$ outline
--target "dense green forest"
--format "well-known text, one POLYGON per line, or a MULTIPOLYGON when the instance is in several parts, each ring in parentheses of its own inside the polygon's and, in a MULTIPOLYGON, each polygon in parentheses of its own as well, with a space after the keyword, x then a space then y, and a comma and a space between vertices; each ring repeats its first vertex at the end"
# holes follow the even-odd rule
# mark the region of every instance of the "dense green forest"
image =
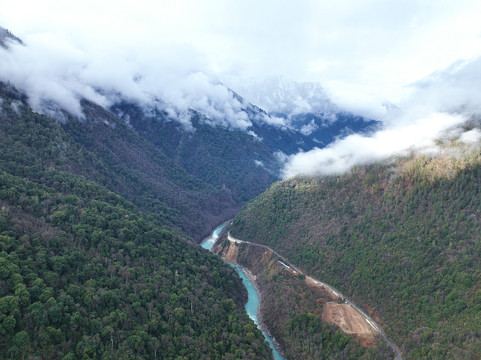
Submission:
MULTIPOLYGON (((110 135, 103 140, 106 146, 119 145, 114 140, 126 135, 124 151, 147 149, 145 157, 138 153, 136 165, 145 169, 156 161, 169 161, 155 152, 140 138, 131 145, 127 141, 135 136, 119 123, 91 122, 62 124, 31 111, 25 104, 25 98, 10 87, 2 84, 0 93, 0 358, 13 359, 263 359, 272 357, 271 352, 262 335, 243 310, 246 292, 235 272, 217 257, 198 247, 189 244, 177 234, 176 208, 169 207, 169 199, 158 202, 158 209, 154 208, 155 201, 141 200, 137 205, 129 200, 129 192, 146 186, 139 174, 155 178, 155 173, 129 172, 112 157, 117 148, 100 155, 90 150, 88 141, 98 141, 101 134, 110 135), (86 136, 80 141, 82 127, 94 129, 108 127, 112 131, 98 134, 90 140, 86 136), (131 176, 131 183, 120 183, 131 176), (122 196, 110 190, 118 188, 122 196)), ((190 178, 182 169, 174 167, 172 173, 158 178, 159 184, 170 177, 190 178)), ((204 192, 205 186, 191 176, 186 191, 204 192)))
POLYGON ((269 245, 310 274, 338 288, 379 320, 381 326, 408 359, 478 359, 481 355, 481 153, 454 139, 443 145, 444 155, 432 158, 425 155, 416 155, 388 163, 356 168, 346 175, 317 178, 296 178, 274 184, 270 189, 247 205, 235 219, 230 232, 238 238, 269 245))
MULTIPOLYGON (((85 120, 74 119, 65 114, 70 119, 61 126, 81 147, 94 154, 108 169, 93 179, 109 189, 127 198, 142 209, 181 230, 196 241, 200 241, 212 231, 215 226, 234 216, 244 202, 259 194, 275 180, 272 170, 256 165, 255 159, 273 167, 273 152, 251 136, 239 131, 213 127, 199 121, 200 114, 193 115, 193 128, 190 132, 177 121, 165 118, 163 112, 151 117, 147 116, 142 109, 133 104, 125 104, 121 109, 115 108, 110 111, 87 101, 82 101, 85 120), (124 118, 120 118, 113 113, 120 113, 124 118), (231 161, 230 166, 226 159, 231 161)), ((101 173, 95 170, 93 175, 101 173)))
POLYGON ((160 114, 153 118, 146 117, 141 109, 132 105, 128 109, 135 108, 137 112, 131 112, 128 123, 111 112, 90 102, 82 101, 83 109, 86 119, 82 120, 74 119, 67 115, 69 119, 62 127, 81 147, 94 154, 107 167, 102 175, 93 179, 115 192, 124 196, 142 209, 181 230, 198 242, 210 233, 213 227, 234 216, 244 202, 262 192, 275 178, 267 169, 255 165, 254 159, 260 158, 265 161, 273 157, 272 152, 249 135, 226 129, 217 129, 208 125, 201 125, 193 119, 197 126, 192 132, 188 131, 177 122, 163 118, 160 114), (228 152, 234 165, 230 167, 223 161, 224 152, 228 152))

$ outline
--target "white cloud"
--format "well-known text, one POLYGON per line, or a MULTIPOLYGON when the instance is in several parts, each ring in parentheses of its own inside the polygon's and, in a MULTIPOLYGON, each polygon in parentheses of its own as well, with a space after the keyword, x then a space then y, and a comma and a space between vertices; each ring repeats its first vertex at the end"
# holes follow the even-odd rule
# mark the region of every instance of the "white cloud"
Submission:
POLYGON ((480 129, 475 129, 462 133, 459 140, 463 142, 468 144, 472 144, 479 143, 481 140, 481 133, 480 129))
POLYGON ((307 135, 309 135, 319 127, 315 124, 314 119, 312 119, 311 122, 303 126, 302 126, 300 130, 302 134, 307 135))
MULTIPOLYGON (((158 106, 158 97, 167 111, 186 124, 188 108, 204 112, 216 124, 245 129, 250 124, 241 104, 216 78, 283 75, 294 80, 320 82, 334 101, 345 109, 384 120, 387 128, 371 138, 352 135, 329 148, 291 157, 285 174, 292 174, 302 169, 311 173, 333 172, 350 167, 357 162, 366 162, 430 142, 440 122, 445 127, 452 123, 430 115, 438 111, 479 112, 479 90, 481 67, 481 4, 478 0, 440 1, 349 0, 329 1, 308 0, 300 2, 286 0, 246 1, 226 0, 187 0, 169 1, 139 0, 134 3, 124 0, 113 3, 105 0, 74 2, 50 0, 40 2, 0 0, 0 23, 25 41, 26 47, 16 46, 9 52, 1 52, 0 80, 9 80, 29 94, 32 105, 38 109, 52 106, 52 101, 80 116, 79 98, 85 97, 106 106, 120 95, 148 106, 158 106), (405 116, 393 118, 385 106, 387 100, 403 106, 405 116), (396 140, 402 135, 412 139, 406 143, 396 140), (440 71, 454 63, 447 71, 440 71), (429 74, 434 74, 420 83, 429 74)), ((308 111, 313 105, 301 97, 292 102, 299 111, 308 111)), ((282 119, 269 119, 282 126, 282 119)))
POLYGON ((458 127, 475 115, 481 114, 481 99, 479 95, 481 88, 481 57, 469 60, 458 61, 445 69, 434 73, 422 80, 411 85, 411 96, 402 103, 402 110, 387 112, 390 116, 383 115, 385 128, 369 137, 358 135, 351 135, 330 145, 328 148, 309 151, 291 156, 284 167, 283 174, 286 178, 297 174, 312 175, 341 174, 356 165, 366 164, 381 160, 397 155, 402 155, 409 151, 425 151, 436 152, 435 140, 442 136, 458 136, 460 141, 470 144, 475 144, 481 140, 479 129, 474 129, 468 132, 464 132, 458 127))
POLYGON ((9 50, 0 49, 0 55, 3 62, 0 71, 0 80, 10 81, 28 94, 31 106, 37 111, 49 113, 58 107, 66 109, 74 115, 82 117, 79 99, 86 98, 104 106, 110 105, 120 97, 138 102, 145 107, 156 107, 160 98, 163 102, 162 106, 171 108, 171 112, 180 115, 180 121, 185 121, 188 109, 197 110, 206 115, 213 123, 224 126, 244 129, 251 125, 242 105, 213 75, 209 75, 202 71, 202 60, 200 55, 189 46, 173 44, 152 45, 147 54, 143 53, 136 53, 135 49, 128 48, 110 49, 110 53, 92 52, 90 47, 75 46, 51 33, 31 35, 25 38, 26 46, 16 45, 9 50), (170 55, 164 57, 165 52, 170 55))
MULTIPOLYGON (((398 104, 409 91, 405 86, 462 58, 471 58, 481 55, 481 4, 478 0, 440 1, 349 0, 329 1, 308 0, 300 2, 286 0, 245 1, 227 0, 179 0, 174 2, 162 0, 115 1, 115 6, 107 0, 87 0, 80 2, 49 0, 40 2, 0 0, 0 24, 33 44, 33 34, 45 34, 64 43, 56 49, 57 54, 65 51, 68 56, 78 56, 88 63, 80 86, 87 86, 108 80, 113 87, 122 87, 125 91, 139 72, 155 84, 172 84, 183 74, 198 72, 255 77, 281 74, 298 81, 319 81, 346 107, 382 115, 381 103, 386 99, 398 104)), ((146 97, 136 86, 129 89, 134 97, 146 97)), ((56 57, 45 59, 58 66, 56 57)))
POLYGON ((387 128, 376 133, 370 137, 354 134, 336 142, 323 149, 315 149, 311 151, 290 156, 283 170, 283 177, 291 177, 299 174, 311 176, 318 176, 344 173, 354 166, 372 163, 383 160, 395 155, 406 154, 410 151, 427 151, 431 152, 436 151, 435 140, 447 129, 465 122, 465 117, 438 113, 424 118, 417 119, 416 121, 387 128))

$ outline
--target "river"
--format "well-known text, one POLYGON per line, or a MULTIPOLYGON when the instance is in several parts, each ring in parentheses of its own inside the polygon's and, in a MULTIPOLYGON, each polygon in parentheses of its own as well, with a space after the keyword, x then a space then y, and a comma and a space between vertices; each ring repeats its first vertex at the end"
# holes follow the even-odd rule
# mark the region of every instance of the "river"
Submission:
MULTIPOLYGON (((242 280, 248 292, 248 300, 245 306, 246 311, 248 315, 262 332, 266 340, 269 344, 273 352, 274 360, 285 360, 285 359, 276 348, 273 343, 271 338, 261 329, 259 325, 257 316, 259 304, 259 296, 255 287, 251 281, 248 278, 242 269, 242 268, 234 264, 227 263, 234 267, 236 271, 242 280)), ((221 231, 227 223, 225 223, 215 229, 211 236, 202 242, 201 245, 204 248, 210 251, 217 240, 221 231)))

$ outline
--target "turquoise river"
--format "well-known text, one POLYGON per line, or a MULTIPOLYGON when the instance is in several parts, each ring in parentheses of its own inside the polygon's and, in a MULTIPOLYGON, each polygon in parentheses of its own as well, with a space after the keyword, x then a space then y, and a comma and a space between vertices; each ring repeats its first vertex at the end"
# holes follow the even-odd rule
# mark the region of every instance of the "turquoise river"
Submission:
MULTIPOLYGON (((259 305, 259 297, 256 289, 252 282, 248 278, 242 269, 238 266, 234 264, 228 263, 233 266, 242 280, 248 292, 248 300, 245 306, 246 311, 248 315, 260 329, 258 322, 257 314, 259 305)), ((201 245, 204 248, 210 251, 217 240, 221 231, 226 224, 225 223, 215 229, 211 236, 202 242, 201 245)), ((285 356, 284 358, 275 347, 273 343, 271 338, 261 329, 263 334, 270 346, 273 352, 274 360, 285 360, 285 356)))

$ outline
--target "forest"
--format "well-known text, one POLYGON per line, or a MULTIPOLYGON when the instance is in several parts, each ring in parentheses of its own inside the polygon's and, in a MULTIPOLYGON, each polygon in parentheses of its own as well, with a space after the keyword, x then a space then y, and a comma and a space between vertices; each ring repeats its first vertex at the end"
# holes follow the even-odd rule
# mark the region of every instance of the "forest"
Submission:
MULTIPOLYGON (((166 212, 155 214, 152 207, 132 203, 127 197, 107 189, 102 183, 112 179, 115 188, 117 173, 124 171, 78 142, 58 122, 30 110, 22 96, 7 86, 1 86, 0 96, 0 358, 9 359, 269 359, 272 354, 260 331, 244 312, 246 292, 235 272, 219 258, 192 243, 187 235, 176 226, 175 211, 166 205, 166 212)), ((131 179, 133 188, 141 185, 134 174, 131 179)))
POLYGON ((475 359, 481 357, 481 152, 452 138, 440 144, 445 155, 434 157, 416 154, 384 163, 355 168, 348 174, 318 178, 296 178, 276 183, 266 192, 246 205, 235 219, 231 232, 234 237, 270 246, 309 274, 336 287, 378 320, 381 326, 408 359, 475 359))

